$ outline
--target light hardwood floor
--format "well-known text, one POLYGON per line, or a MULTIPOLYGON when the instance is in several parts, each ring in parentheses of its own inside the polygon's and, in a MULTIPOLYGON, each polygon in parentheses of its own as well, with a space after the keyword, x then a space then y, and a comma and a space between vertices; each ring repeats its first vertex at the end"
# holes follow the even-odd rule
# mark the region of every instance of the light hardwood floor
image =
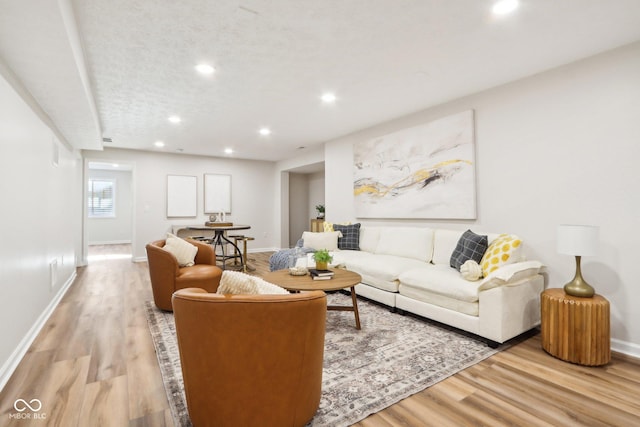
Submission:
MULTIPOLYGON (((133 263, 128 259, 105 259, 92 260, 89 265, 78 270, 78 277, 37 338, 0 395, 0 426, 173 426, 168 404, 142 304, 152 299, 146 263, 133 263), (35 398, 42 402, 41 415, 46 413, 46 419, 17 420, 9 416, 16 413, 13 403, 20 398, 28 401, 35 398)), ((433 426, 640 426, 640 360, 615 354, 609 365, 595 368, 584 367, 563 362, 550 356, 543 351, 537 334, 423 391, 354 425, 364 427, 433 426)), ((252 254, 259 275, 267 271, 269 253, 252 254)), ((124 244, 111 247, 93 247, 92 253, 126 253, 129 249, 124 244)))

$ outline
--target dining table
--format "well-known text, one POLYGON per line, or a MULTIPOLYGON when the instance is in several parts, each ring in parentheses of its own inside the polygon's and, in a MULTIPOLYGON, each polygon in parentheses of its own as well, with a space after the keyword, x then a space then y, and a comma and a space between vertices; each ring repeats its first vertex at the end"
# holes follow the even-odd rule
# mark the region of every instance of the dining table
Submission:
POLYGON ((229 259, 240 259, 241 268, 244 268, 246 261, 243 256, 243 253, 234 241, 230 240, 227 236, 226 233, 230 231, 245 230, 252 228, 248 225, 222 223, 219 225, 215 225, 215 223, 209 223, 213 225, 194 225, 185 227, 186 229, 204 231, 202 230, 214 231, 214 236, 211 241, 211 244, 216 252, 218 247, 219 247, 221 251, 221 257, 222 268, 226 270, 226 261, 229 259), (234 249, 233 255, 226 255, 226 245, 231 244, 234 249))

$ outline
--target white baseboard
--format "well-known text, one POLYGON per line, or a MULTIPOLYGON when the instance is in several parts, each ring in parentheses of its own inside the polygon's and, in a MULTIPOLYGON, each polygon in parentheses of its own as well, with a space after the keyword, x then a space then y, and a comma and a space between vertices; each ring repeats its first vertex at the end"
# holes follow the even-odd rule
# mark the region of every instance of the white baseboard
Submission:
POLYGON ((75 268, 71 275, 38 318, 31 328, 23 338, 7 360, 0 369, 0 392, 2 390, 13 374, 18 365, 41 330, 77 276, 75 268))
POLYGON ((612 338, 611 341, 611 350, 620 353, 633 357, 640 358, 640 345, 620 340, 612 338))
POLYGON ((247 252, 249 253, 268 252, 274 252, 278 251, 278 249, 273 247, 269 248, 256 248, 248 249, 247 252))
POLYGON ((97 241, 87 242, 88 246, 101 245, 121 244, 130 244, 133 242, 130 240, 113 240, 111 241, 97 241))
MULTIPOLYGON (((275 252, 279 250, 280 249, 276 248, 270 247, 272 248, 262 248, 248 249, 247 252, 249 253, 270 252, 275 252)), ((132 262, 147 262, 147 260, 146 256, 144 257, 136 257, 132 258, 132 262)))

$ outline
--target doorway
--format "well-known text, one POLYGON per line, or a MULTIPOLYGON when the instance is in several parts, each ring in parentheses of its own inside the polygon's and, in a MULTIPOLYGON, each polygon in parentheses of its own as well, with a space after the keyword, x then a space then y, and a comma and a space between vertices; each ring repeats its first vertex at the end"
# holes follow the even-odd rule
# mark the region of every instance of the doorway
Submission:
POLYGON ((289 184, 288 188, 289 194, 289 208, 288 212, 289 218, 289 247, 293 247, 301 237, 304 231, 310 231, 311 219, 316 218, 316 206, 325 203, 325 179, 324 162, 314 164, 289 170, 289 184))
POLYGON ((127 162, 104 160, 87 160, 85 164, 83 236, 85 260, 89 262, 110 257, 131 258, 134 238, 134 189, 133 176, 134 164, 127 162))

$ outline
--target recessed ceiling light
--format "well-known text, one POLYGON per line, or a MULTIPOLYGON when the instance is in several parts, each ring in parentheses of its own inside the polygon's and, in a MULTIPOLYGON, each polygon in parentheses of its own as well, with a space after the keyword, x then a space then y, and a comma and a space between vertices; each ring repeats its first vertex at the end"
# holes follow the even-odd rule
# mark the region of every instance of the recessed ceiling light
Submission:
POLYGON ((519 5, 519 0, 501 0, 496 2, 493 6, 492 11, 495 15, 505 15, 510 13, 514 11, 519 5))
POLYGON ((267 136, 271 134, 271 130, 268 128, 264 127, 259 130, 260 135, 265 136, 267 136))
POLYGON ((202 74, 207 75, 213 74, 215 70, 211 65, 206 64, 202 63, 204 64, 198 64, 195 68, 198 72, 202 74))
POLYGON ((321 96, 321 100, 325 103, 334 103, 336 100, 337 99, 335 94, 331 93, 326 93, 321 96))
POLYGON ((179 123, 181 122, 181 118, 178 116, 173 115, 175 116, 169 116, 168 120, 173 123, 179 123))
POLYGON ((114 163, 113 165, 112 163, 112 167, 117 168, 119 167, 119 164, 114 163))
POLYGON ((165 143, 161 141, 156 141, 155 143, 154 141, 154 146, 159 147, 164 147, 165 145, 165 143))
POLYGON ((225 148, 224 153, 227 154, 231 154, 233 153, 233 149, 231 148, 225 148))

